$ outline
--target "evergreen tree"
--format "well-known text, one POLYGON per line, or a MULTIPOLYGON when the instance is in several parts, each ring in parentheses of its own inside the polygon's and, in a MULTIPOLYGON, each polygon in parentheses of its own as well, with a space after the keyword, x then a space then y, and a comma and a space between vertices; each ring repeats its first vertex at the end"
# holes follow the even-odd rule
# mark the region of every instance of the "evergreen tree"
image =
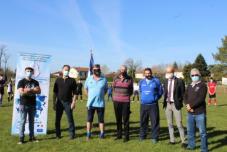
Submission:
POLYGON ((209 72, 207 64, 203 56, 201 55, 203 54, 199 54, 196 58, 193 64, 193 68, 197 68, 200 72, 203 79, 207 78, 210 74, 210 70, 209 72))
POLYGON ((190 63, 189 63, 185 65, 183 69, 183 73, 185 82, 186 84, 190 84, 191 83, 191 79, 190 74, 192 68, 192 64, 190 63))

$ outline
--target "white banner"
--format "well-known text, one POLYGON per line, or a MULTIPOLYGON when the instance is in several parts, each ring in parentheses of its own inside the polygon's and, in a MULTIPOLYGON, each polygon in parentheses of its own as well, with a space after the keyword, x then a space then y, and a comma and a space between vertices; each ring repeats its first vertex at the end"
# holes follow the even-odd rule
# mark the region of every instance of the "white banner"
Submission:
MULTIPOLYGON (((25 77, 25 67, 32 67, 34 70, 34 74, 33 79, 37 80, 39 83, 41 90, 41 94, 36 96, 36 110, 34 126, 34 133, 37 134, 46 134, 47 132, 47 126, 48 104, 49 88, 50 84, 50 60, 51 56, 49 55, 36 54, 26 53, 20 53, 18 57, 17 67, 16 71, 15 90, 14 102, 13 113, 12 126, 11 133, 14 134, 18 134, 19 132, 20 117, 19 110, 19 106, 20 96, 17 87, 18 82, 25 77)), ((28 121, 26 121, 25 130, 25 134, 29 133, 28 125, 28 121)))
POLYGON ((227 78, 222 77, 222 85, 227 85, 227 78))

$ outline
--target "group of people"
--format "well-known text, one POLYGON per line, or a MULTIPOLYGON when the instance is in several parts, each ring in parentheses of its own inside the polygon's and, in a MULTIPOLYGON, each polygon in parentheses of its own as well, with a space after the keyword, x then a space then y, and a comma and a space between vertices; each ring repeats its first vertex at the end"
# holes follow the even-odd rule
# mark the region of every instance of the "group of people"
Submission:
MULTIPOLYGON (((153 76, 151 68, 144 68, 144 74, 145 78, 139 81, 140 107, 140 131, 139 136, 141 141, 147 138, 147 134, 149 119, 151 122, 151 137, 152 143, 156 144, 159 140, 160 123, 159 104, 158 102, 163 95, 163 106, 167 120, 170 140, 168 144, 176 144, 174 134, 173 117, 175 117, 177 127, 179 131, 182 147, 189 149, 195 149, 195 136, 196 126, 199 130, 201 141, 201 151, 205 152, 208 151, 207 135, 206 128, 206 104, 207 86, 201 79, 201 75, 199 70, 195 68, 191 70, 190 75, 192 83, 188 85, 186 89, 184 81, 174 76, 175 69, 170 65, 166 70, 165 80, 163 86, 157 77, 153 76), (185 105, 187 112, 187 144, 185 140, 185 133, 182 121, 182 114, 181 110, 185 105)), ((69 131, 70 139, 75 139, 75 125, 73 115, 73 109, 75 108, 78 93, 77 89, 78 85, 75 79, 69 77, 70 65, 64 65, 62 69, 62 77, 58 77, 54 83, 53 96, 53 108, 56 113, 55 122, 56 134, 56 138, 61 139, 61 129, 60 124, 63 112, 65 110, 69 126, 69 131)), ((124 143, 130 141, 130 98, 133 94, 133 79, 127 73, 127 67, 122 65, 116 78, 114 78, 111 88, 113 93, 113 104, 116 120, 116 136, 115 140, 123 139, 124 143)), ((105 95, 108 91, 108 82, 104 75, 103 75, 99 64, 95 64, 92 70, 92 75, 88 76, 84 84, 85 91, 88 97, 86 106, 87 108, 86 140, 89 141, 92 136, 92 126, 94 114, 97 113, 100 131, 99 137, 102 139, 105 138, 105 125, 104 121, 105 109, 105 95)), ((29 136, 31 141, 37 141, 34 136, 34 118, 33 118, 35 107, 35 95, 40 93, 39 83, 31 78, 34 71, 30 66, 25 68, 26 77, 19 81, 17 88, 18 88, 21 96, 21 114, 20 139, 19 144, 24 143, 24 133, 25 119, 28 113, 29 119, 29 128, 30 132, 29 136)))
POLYGON ((4 76, 1 72, 0 74, 0 106, 2 106, 4 93, 5 91, 4 92, 4 87, 7 85, 8 101, 9 102, 13 100, 13 83, 11 79, 10 79, 7 84, 7 80, 7 76, 4 76))

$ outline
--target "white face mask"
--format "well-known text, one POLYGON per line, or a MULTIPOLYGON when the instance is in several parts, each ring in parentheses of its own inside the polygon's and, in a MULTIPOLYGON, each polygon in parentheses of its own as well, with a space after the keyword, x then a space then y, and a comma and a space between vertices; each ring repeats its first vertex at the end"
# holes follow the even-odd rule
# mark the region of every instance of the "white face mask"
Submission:
POLYGON ((4 79, 2 78, 4 77, 0 76, 0 80, 4 79))
POLYGON ((166 73, 165 77, 167 78, 165 79, 172 79, 174 75, 173 73, 166 73))

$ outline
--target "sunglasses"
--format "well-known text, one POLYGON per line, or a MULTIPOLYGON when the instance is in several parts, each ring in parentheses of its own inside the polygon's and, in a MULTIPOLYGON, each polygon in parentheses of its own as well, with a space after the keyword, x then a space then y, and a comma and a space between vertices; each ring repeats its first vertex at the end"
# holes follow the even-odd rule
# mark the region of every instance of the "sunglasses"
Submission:
POLYGON ((200 75, 196 74, 195 75, 191 75, 191 77, 198 76, 200 75))

